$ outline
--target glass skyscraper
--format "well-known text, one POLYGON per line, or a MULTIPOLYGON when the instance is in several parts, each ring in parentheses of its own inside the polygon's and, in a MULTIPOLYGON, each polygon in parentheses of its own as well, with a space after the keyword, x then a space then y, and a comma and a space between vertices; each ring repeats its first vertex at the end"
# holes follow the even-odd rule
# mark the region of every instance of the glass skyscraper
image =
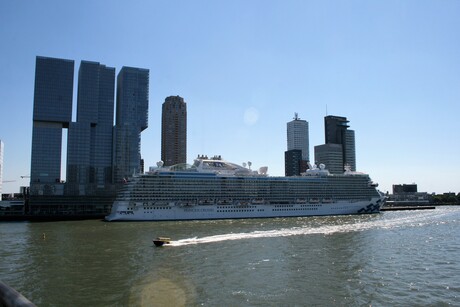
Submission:
POLYGON ((107 188, 112 182, 112 156, 113 134, 114 100, 115 68, 107 67, 96 62, 82 61, 79 69, 78 82, 77 115, 77 121, 70 124, 68 138, 67 163, 67 193, 84 195, 91 194, 97 189, 107 188))
POLYGON ((31 174, 30 190, 31 194, 54 194, 52 184, 61 182, 61 166, 62 132, 63 128, 68 128, 71 121, 72 113, 73 80, 74 76, 74 61, 70 60, 36 56, 36 62, 34 100, 32 141, 31 166, 31 174))
POLYGON ((114 129, 114 175, 115 183, 120 182, 134 173, 138 173, 141 169, 141 155, 140 151, 141 143, 141 132, 148 127, 149 80, 149 70, 147 69, 128 67, 123 67, 117 77, 116 122, 114 129))
POLYGON ((165 166, 169 166, 182 163, 186 163, 187 155, 187 113, 186 104, 183 98, 179 96, 168 96, 162 106, 162 127, 161 150, 161 158, 165 166))
POLYGON ((343 173, 346 165, 350 165, 350 170, 356 171, 355 135, 354 131, 349 129, 348 121, 346 117, 334 116, 327 116, 324 118, 325 128, 325 144, 323 145, 315 146, 315 158, 316 162, 325 164, 327 169, 332 173, 343 173))

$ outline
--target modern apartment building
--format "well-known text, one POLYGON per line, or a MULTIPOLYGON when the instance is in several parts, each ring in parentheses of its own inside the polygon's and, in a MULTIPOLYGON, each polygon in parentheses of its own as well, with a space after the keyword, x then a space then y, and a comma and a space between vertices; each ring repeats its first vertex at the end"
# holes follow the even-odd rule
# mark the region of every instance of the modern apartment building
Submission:
POLYGON ((178 96, 168 96, 162 106, 162 127, 161 150, 161 158, 165 166, 169 166, 182 163, 186 163, 187 155, 187 114, 186 103, 182 97, 178 96))
POLYGON ((68 128, 72 118, 72 103, 74 72, 74 61, 70 60, 36 56, 36 62, 33 119, 30 190, 31 195, 50 195, 56 193, 52 185, 61 181, 61 158, 63 129, 68 128))
POLYGON ((114 177, 115 183, 121 182, 126 178, 140 172, 141 168, 141 132, 148 127, 149 80, 149 70, 140 68, 128 67, 123 67, 117 77, 116 119, 114 130, 114 177))

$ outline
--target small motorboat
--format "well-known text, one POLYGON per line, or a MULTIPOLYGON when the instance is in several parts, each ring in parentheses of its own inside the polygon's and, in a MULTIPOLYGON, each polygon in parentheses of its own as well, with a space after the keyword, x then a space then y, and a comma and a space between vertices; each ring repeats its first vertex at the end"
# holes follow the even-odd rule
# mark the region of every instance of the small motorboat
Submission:
POLYGON ((169 244, 171 243, 171 239, 167 237, 157 237, 157 238, 153 240, 153 242, 155 245, 155 246, 159 247, 164 245, 165 244, 169 244))

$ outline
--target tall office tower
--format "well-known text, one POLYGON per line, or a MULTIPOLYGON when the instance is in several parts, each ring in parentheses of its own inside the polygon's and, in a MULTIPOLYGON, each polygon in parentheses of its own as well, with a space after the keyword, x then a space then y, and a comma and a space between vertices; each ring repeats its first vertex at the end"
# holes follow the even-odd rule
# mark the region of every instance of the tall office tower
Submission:
POLYGON ((162 127, 161 150, 161 158, 165 166, 169 166, 181 163, 186 163, 187 143, 187 117, 186 104, 183 98, 179 96, 168 96, 162 106, 162 127))
POLYGON ((308 169, 309 155, 309 135, 308 122, 299 118, 296 112, 293 120, 287 123, 287 150, 285 153, 285 176, 299 176, 303 172, 304 172, 308 169))
POLYGON ((3 160, 4 144, 1 139, 0 142, 0 202, 2 199, 2 191, 3 173, 3 160))
MULTIPOLYGON (((346 117, 332 116, 327 116, 324 118, 325 124, 325 144, 340 144, 342 148, 342 168, 340 172, 343 172, 345 165, 349 165, 352 171, 356 171, 356 163, 355 140, 355 135, 353 130, 349 130, 349 122, 346 117)), ((327 147, 321 149, 323 159, 325 156, 327 147)), ((315 156, 316 162, 326 164, 327 168, 330 168, 326 163, 320 160, 315 156)), ((334 149, 331 155, 334 156, 337 154, 334 149)), ((338 161, 334 158, 331 158, 330 161, 338 161)), ((316 154, 316 148, 315 151, 316 154)))
POLYGON ((112 156, 113 136, 114 98, 115 68, 107 67, 96 62, 82 61, 79 69, 77 107, 77 121, 70 124, 68 136, 67 165, 67 191, 71 194, 76 194, 84 195, 92 193, 95 189, 105 188, 112 183, 112 156))
POLYGON ((147 69, 128 67, 123 67, 117 77, 116 122, 114 129, 114 175, 115 183, 120 182, 134 173, 139 173, 141 168, 141 155, 140 151, 141 145, 141 132, 148 127, 149 78, 149 70, 147 69))
POLYGON ((349 121, 345 117, 333 116, 327 116, 324 118, 325 126, 325 144, 333 143, 334 144, 345 144, 345 135, 346 131, 349 126, 348 125, 349 121))
POLYGON ((32 146, 31 158, 30 191, 31 195, 36 195, 40 194, 51 195, 55 193, 52 185, 61 181, 61 166, 62 132, 63 128, 68 128, 71 121, 72 113, 73 80, 74 76, 74 60, 69 60, 36 56, 36 62, 33 119, 32 146))
POLYGON ((287 151, 291 150, 298 149, 302 151, 302 160, 306 161, 310 161, 309 156, 309 129, 307 120, 302 120, 298 117, 298 113, 295 113, 293 120, 287 123, 287 151))

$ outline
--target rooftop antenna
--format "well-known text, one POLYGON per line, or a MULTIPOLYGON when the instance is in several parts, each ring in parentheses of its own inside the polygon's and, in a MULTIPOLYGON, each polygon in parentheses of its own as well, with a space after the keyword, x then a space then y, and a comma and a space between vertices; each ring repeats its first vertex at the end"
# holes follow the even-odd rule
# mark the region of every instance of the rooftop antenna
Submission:
POLYGON ((327 105, 326 103, 326 116, 328 116, 328 112, 327 105))
POLYGON ((299 119, 298 114, 296 111, 295 114, 294 120, 299 120, 300 118, 299 119))

